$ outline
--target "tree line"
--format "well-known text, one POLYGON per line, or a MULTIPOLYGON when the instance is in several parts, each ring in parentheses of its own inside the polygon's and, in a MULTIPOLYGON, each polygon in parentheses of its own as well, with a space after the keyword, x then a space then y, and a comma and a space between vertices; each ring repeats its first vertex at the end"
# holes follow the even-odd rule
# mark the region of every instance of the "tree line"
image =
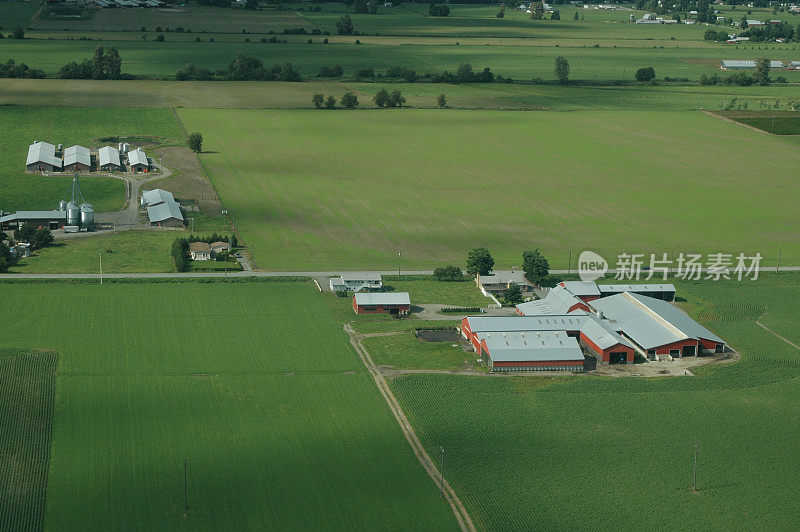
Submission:
POLYGON ((277 64, 270 68, 264 66, 263 62, 259 58, 237 54, 229 65, 228 69, 215 72, 190 64, 184 69, 179 69, 176 73, 176 79, 182 81, 192 80, 197 81, 218 80, 241 81, 280 81, 299 82, 303 80, 300 74, 291 63, 277 64))

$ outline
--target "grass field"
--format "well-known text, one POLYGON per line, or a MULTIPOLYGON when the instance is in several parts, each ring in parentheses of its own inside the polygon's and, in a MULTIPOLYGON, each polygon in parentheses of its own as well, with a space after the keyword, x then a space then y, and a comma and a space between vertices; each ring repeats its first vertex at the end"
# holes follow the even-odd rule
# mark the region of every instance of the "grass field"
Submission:
POLYGON ((566 267, 569 250, 593 249, 616 258, 617 252, 759 251, 773 262, 783 246, 783 265, 800 262, 800 252, 793 234, 795 183, 790 173, 800 159, 790 143, 696 112, 627 112, 519 113, 456 111, 363 111, 357 112, 217 110, 181 109, 178 114, 188 130, 204 130, 208 153, 200 155, 217 190, 261 269, 310 270, 333 268, 394 268, 398 251, 402 251, 404 268, 413 269, 463 261, 471 246, 486 245, 494 255, 498 268, 520 264, 522 250, 540 246, 555 268, 566 267), (213 132, 202 126, 214 122, 213 132), (675 205, 665 208, 665 197, 675 205))
POLYGON ((427 449, 445 447, 445 472, 480 528, 501 530, 532 529, 656 529, 669 528, 726 529, 791 529, 800 525, 796 509, 800 496, 794 486, 800 471, 795 457, 800 450, 796 435, 800 433, 800 352, 756 325, 755 319, 797 343, 800 306, 795 296, 800 275, 767 276, 756 282, 680 283, 677 291, 687 299, 695 314, 743 355, 741 362, 701 368, 695 377, 646 379, 632 378, 491 378, 432 375, 410 375, 396 378, 391 385, 427 449), (698 443, 697 493, 691 493, 693 444, 698 443))
MULTIPOLYGON (((0 110, 0 123, 17 125, 5 128, 0 138, 0 207, 3 211, 55 209, 69 187, 72 176, 68 174, 57 176, 44 176, 24 173, 28 147, 35 139, 66 146, 80 144, 91 147, 100 145, 97 139, 106 136, 144 135, 162 137, 174 141, 181 139, 183 135, 171 112, 165 109, 139 109, 135 114, 126 109, 58 107, 41 108, 2 106, 0 110)), ((124 183, 120 180, 106 177, 81 177, 80 184, 85 199, 101 212, 121 209, 125 201, 124 183)))
POLYGON ((56 373, 58 365, 58 355, 52 352, 19 352, 0 349, 0 434, 0 527, 4 530, 34 531, 42 529, 49 464, 50 446, 56 390, 56 373))
POLYGON ((8 349, 58 348, 60 356, 45 522, 45 529, 130 528, 166 529, 253 528, 294 529, 304 528, 445 529, 456 527, 451 511, 415 458, 369 374, 349 346, 333 299, 319 295, 311 283, 226 283, 25 283, 3 284, 1 345, 8 349), (183 459, 188 460, 188 511, 183 509, 183 459))
POLYGON ((409 280, 392 276, 383 276, 384 287, 388 291, 405 292, 409 293, 412 304, 438 303, 455 307, 485 307, 492 303, 492 300, 484 296, 473 281, 459 282, 443 282, 437 281, 432 278, 426 278, 409 280))

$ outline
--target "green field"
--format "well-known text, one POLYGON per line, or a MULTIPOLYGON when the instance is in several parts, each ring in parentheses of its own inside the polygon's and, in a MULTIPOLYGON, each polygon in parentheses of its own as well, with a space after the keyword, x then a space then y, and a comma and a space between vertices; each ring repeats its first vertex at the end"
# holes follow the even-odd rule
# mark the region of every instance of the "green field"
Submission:
POLYGON ((445 474, 461 497, 479 528, 500 530, 541 529, 792 529, 800 525, 796 510, 800 497, 794 486, 800 472, 796 458, 800 431, 800 352, 755 324, 756 319, 797 344, 800 339, 796 325, 800 304, 795 296, 800 276, 791 274, 763 278, 757 282, 680 283, 677 289, 700 319, 742 354, 742 362, 699 368, 695 377, 659 378, 495 378, 431 375, 409 375, 395 378, 391 386, 427 449, 445 449, 445 474), (697 493, 692 492, 693 443, 698 443, 697 493))
POLYGON ((281 270, 356 269, 390 269, 396 266, 396 253, 401 250, 405 269, 416 269, 451 262, 461 264, 471 246, 486 245, 494 255, 498 268, 519 265, 522 250, 540 246, 555 268, 566 267, 569 250, 593 249, 616 258, 617 252, 759 252, 773 262, 781 246, 784 265, 800 263, 793 227, 797 184, 792 172, 800 160, 800 153, 781 137, 771 137, 698 112, 628 112, 510 113, 487 111, 257 111, 181 109, 178 114, 187 129, 204 131, 208 151, 200 158, 260 268, 281 270), (203 125, 213 122, 216 127, 209 132, 203 125))
POLYGON ((60 355, 45 521, 45 529, 145 528, 149 529, 270 528, 455 529, 451 511, 417 461, 369 374, 348 344, 336 298, 320 296, 311 283, 243 282, 233 283, 19 283, 2 285, 0 345, 12 350, 54 348, 60 355), (188 460, 188 511, 183 508, 183 460, 188 460))
MULTIPOLYGON (((72 176, 67 174, 60 176, 45 176, 25 173, 25 163, 29 145, 37 139, 66 146, 77 144, 93 147, 101 145, 97 139, 106 136, 122 136, 143 135, 166 138, 173 142, 184 137, 171 112, 165 109, 140 109, 133 113, 126 109, 57 107, 50 108, 2 106, 0 110, 0 124, 16 126, 3 128, 3 133, 0 137, 0 210, 6 211, 55 209, 68 190, 72 176)), ((85 199, 101 212, 121 209, 125 201, 125 190, 122 180, 105 177, 81 177, 80 184, 85 199)))

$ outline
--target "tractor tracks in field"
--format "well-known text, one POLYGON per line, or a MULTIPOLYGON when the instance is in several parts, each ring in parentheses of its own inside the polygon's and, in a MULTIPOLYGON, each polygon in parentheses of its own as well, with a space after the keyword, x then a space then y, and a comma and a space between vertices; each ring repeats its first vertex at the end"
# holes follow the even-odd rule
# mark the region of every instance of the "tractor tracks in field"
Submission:
POLYGON ((361 340, 366 336, 389 336, 393 333, 381 333, 370 335, 358 335, 348 323, 342 326, 349 336, 351 344, 372 376, 378 388, 390 408, 419 461, 449 504, 460 527, 464 531, 475 531, 476 529, 466 509, 452 487, 442 475, 424 448, 390 388, 379 368, 375 365, 361 340))

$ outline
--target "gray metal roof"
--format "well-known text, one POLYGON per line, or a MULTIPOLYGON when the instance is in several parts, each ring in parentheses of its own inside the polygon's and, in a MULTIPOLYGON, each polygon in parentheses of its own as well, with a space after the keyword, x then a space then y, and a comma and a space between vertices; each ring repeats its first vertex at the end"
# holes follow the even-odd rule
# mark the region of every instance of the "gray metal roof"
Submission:
POLYGON ((52 210, 54 211, 20 211, 0 217, 0 223, 19 220, 26 220, 33 219, 40 220, 44 219, 61 220, 66 220, 66 211, 52 210))
POLYGON ((721 339, 696 322, 683 312, 667 302, 638 294, 626 292, 593 301, 592 306, 603 313, 605 318, 616 322, 615 327, 645 349, 649 349, 691 338, 701 338, 717 342, 724 343, 721 339))
POLYGON ((597 285, 597 287, 602 294, 629 292, 633 293, 650 292, 670 292, 674 293, 676 290, 674 284, 614 284, 602 285, 597 285))
POLYGON ((145 191, 142 193, 141 204, 144 205, 154 206, 166 202, 175 202, 173 194, 171 192, 161 189, 153 189, 155 190, 145 191))
POLYGON ((128 159, 131 166, 138 164, 143 164, 141 165, 149 166, 147 157, 143 151, 136 149, 138 150, 132 150, 128 152, 128 159))
POLYGON ((553 316, 518 316, 514 317, 478 316, 467 317, 469 327, 474 333, 489 332, 514 332, 557 330, 578 331, 589 317, 587 313, 576 314, 553 316))
POLYGON ((755 68, 757 62, 750 60, 723 60, 721 65, 725 68, 755 68))
POLYGON ((578 297, 583 296, 600 296, 600 290, 595 282, 579 281, 564 281, 558 284, 562 285, 567 291, 578 297))
POLYGON ((68 147, 64 151, 64 164, 65 166, 77 163, 82 165, 91 166, 91 160, 90 151, 88 148, 78 145, 68 147))
POLYGON ((382 279, 381 275, 373 272, 351 273, 345 273, 341 275, 342 281, 381 281, 382 279))
POLYGON ((161 222, 173 218, 183 221, 183 217, 178 204, 173 201, 171 202, 165 202, 152 206, 148 206, 147 210, 149 221, 153 223, 161 222))
POLYGON ((564 315, 568 313, 570 308, 577 304, 586 305, 564 288, 559 285, 550 290, 544 299, 528 302, 515 306, 522 314, 527 316, 536 315, 564 315))
POLYGON ((485 342, 487 351, 494 362, 540 362, 569 360, 574 361, 584 361, 584 356, 576 339, 568 336, 565 330, 555 331, 519 332, 490 332, 479 335, 479 339, 485 342))
POLYGON ((112 164, 117 166, 121 166, 120 155, 118 149, 110 146, 105 146, 98 149, 99 165, 102 166, 112 164))
POLYGON ((632 348, 634 347, 624 338, 616 332, 608 320, 602 320, 593 315, 590 315, 591 319, 587 320, 584 325, 580 330, 585 336, 601 349, 606 349, 615 345, 620 344, 632 348))
POLYGON ((60 168, 62 165, 61 159, 55 156, 55 145, 45 142, 37 142, 30 145, 26 162, 26 166, 34 163, 41 162, 49 164, 60 168))
POLYGON ((489 275, 479 276, 479 281, 481 285, 501 284, 506 285, 512 282, 518 285, 528 285, 532 284, 524 277, 524 272, 518 271, 514 271, 512 272, 499 272, 489 275))
POLYGON ((408 292, 359 292, 355 294, 355 301, 357 305, 364 305, 368 306, 373 305, 410 305, 410 300, 408 292))

